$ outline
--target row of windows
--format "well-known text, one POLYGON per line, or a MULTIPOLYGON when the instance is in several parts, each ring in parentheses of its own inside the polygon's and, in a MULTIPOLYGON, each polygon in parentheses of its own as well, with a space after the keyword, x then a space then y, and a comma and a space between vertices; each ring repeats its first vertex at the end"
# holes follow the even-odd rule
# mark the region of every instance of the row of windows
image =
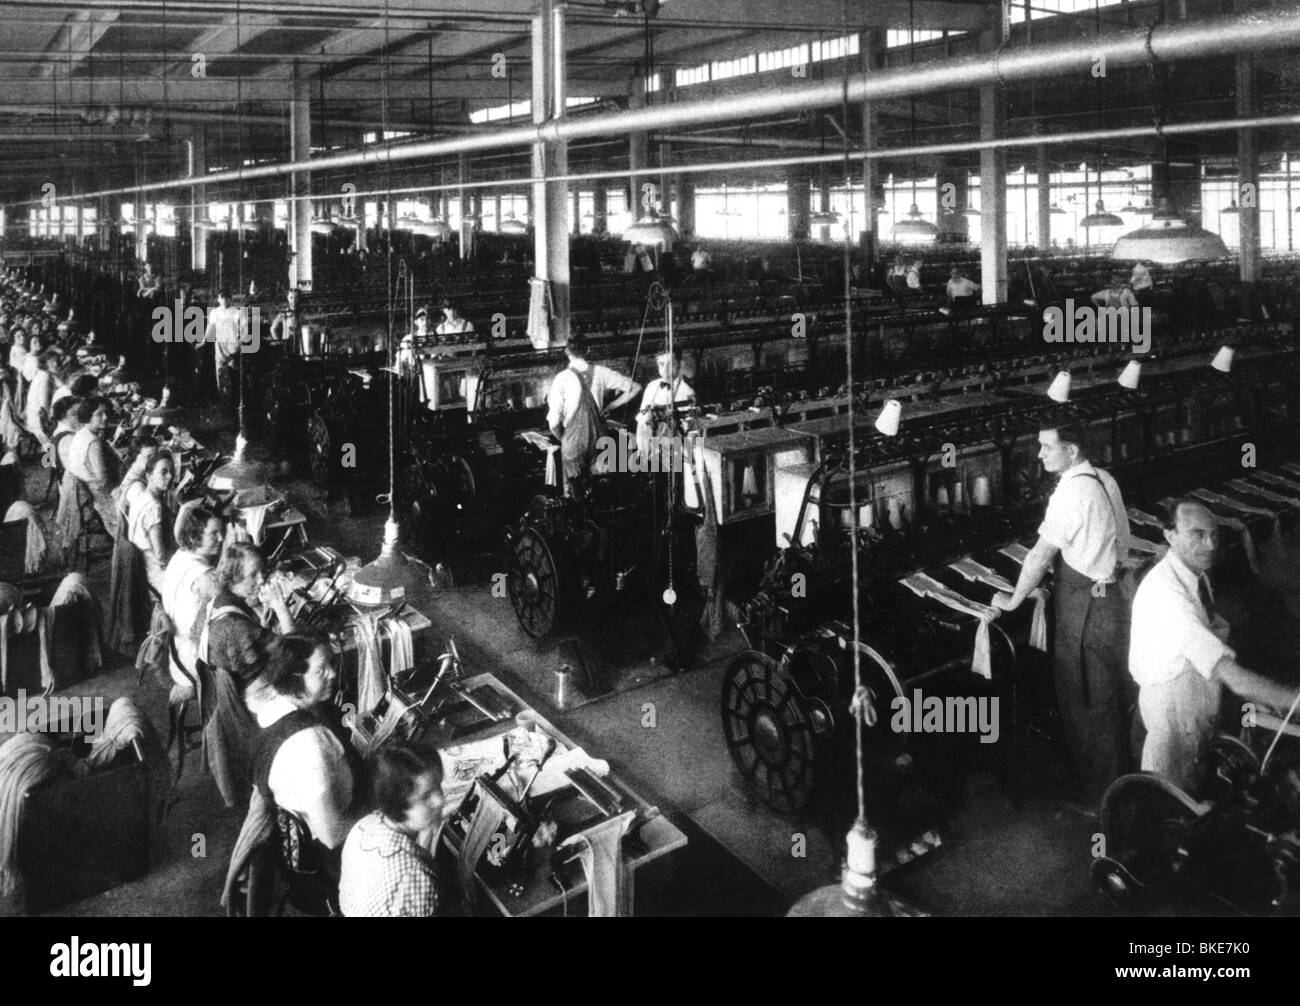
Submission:
MULTIPOLYGON (((531 116, 532 109, 530 98, 510 104, 477 110, 470 115, 471 123, 478 124, 506 119, 512 119, 531 116)), ((566 108, 580 107, 594 103, 599 99, 594 97, 582 96, 572 96, 566 98, 566 108)))
POLYGON ((1125 2, 1122 0, 1012 0, 1011 19, 1013 23, 1023 23, 1026 19, 1025 14, 1027 6, 1034 20, 1061 14, 1080 13, 1125 2))

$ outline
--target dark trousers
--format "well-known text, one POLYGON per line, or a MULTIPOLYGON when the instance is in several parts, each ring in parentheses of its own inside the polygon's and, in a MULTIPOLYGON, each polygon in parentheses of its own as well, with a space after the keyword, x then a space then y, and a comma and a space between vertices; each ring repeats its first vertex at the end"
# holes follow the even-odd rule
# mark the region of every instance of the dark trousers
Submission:
POLYGON ((1064 742, 1085 801, 1097 806, 1110 783, 1134 768, 1129 737, 1137 689, 1128 671, 1129 608, 1118 583, 1096 588, 1100 596, 1094 596, 1093 582, 1058 560, 1056 576, 1055 684, 1064 742))

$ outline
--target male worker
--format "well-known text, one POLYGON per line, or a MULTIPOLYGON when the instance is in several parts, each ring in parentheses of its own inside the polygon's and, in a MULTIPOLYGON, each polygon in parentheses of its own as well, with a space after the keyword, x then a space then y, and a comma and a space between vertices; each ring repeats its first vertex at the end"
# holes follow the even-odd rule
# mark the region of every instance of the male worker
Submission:
POLYGON ((603 416, 631 400, 642 388, 637 382, 604 366, 587 362, 587 340, 580 333, 570 336, 565 348, 570 365, 555 377, 548 396, 548 425, 552 434, 561 442, 561 453, 567 493, 573 478, 587 476, 599 448, 598 441, 604 430, 603 416), (605 397, 612 390, 619 396, 605 407, 605 397))
POLYGON ((1133 605, 1129 669, 1140 689, 1139 705, 1147 733, 1140 766, 1195 794, 1197 761, 1203 745, 1212 738, 1220 701, 1220 685, 1225 685, 1242 698, 1285 710, 1295 698, 1293 691, 1237 664, 1234 650, 1227 645, 1228 625, 1217 613, 1208 577, 1217 546, 1218 524, 1212 512, 1195 499, 1179 498, 1168 505, 1161 521, 1170 550, 1150 571, 1137 589, 1133 605))
POLYGON ((1055 687, 1066 747, 1081 788, 1085 813, 1091 815, 1113 780, 1130 769, 1128 736, 1133 686, 1127 671, 1128 608, 1118 582, 1130 541, 1127 515, 1118 485, 1110 474, 1088 462, 1082 431, 1063 413, 1045 420, 1039 431, 1040 458, 1047 472, 1060 476, 1038 531, 1038 541, 1025 559, 1013 595, 997 594, 993 605, 1010 611, 1020 606, 1054 565, 1055 642, 1054 647, 1055 687))
POLYGON ((238 397, 237 357, 241 349, 243 335, 242 328, 243 314, 231 305, 229 291, 223 290, 218 293, 218 307, 209 311, 205 340, 214 343, 215 372, 218 400, 226 410, 232 408, 238 397))
POLYGON ((965 276, 959 267, 953 266, 950 272, 950 278, 947 283, 946 294, 950 305, 954 307, 972 307, 975 303, 975 299, 981 288, 979 284, 965 276))

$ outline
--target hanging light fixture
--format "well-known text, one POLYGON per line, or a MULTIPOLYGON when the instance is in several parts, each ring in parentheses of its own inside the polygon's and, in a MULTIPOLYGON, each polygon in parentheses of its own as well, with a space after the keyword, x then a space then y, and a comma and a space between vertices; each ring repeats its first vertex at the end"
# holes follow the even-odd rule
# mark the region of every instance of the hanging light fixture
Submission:
POLYGON ((312 216, 310 224, 310 232, 313 234, 324 235, 329 235, 333 233, 335 225, 327 210, 325 213, 312 216))
POLYGON ((527 233, 528 227, 526 223, 515 216, 512 210, 508 215, 501 220, 498 226, 498 232, 511 235, 522 235, 527 233))
POLYGON ((442 240, 448 237, 452 232, 450 226, 442 219, 423 220, 413 213, 409 213, 399 217, 397 229, 409 231, 416 236, 428 237, 437 240, 442 240))
POLYGON ((1072 383, 1069 371, 1060 371, 1053 380, 1047 392, 1047 397, 1053 401, 1063 404, 1068 402, 1072 383))
POLYGON ((1126 365, 1117 380, 1118 384, 1128 390, 1137 390, 1139 386, 1142 366, 1140 362, 1136 360, 1130 360, 1126 365))
POLYGON ((1232 347, 1224 345, 1217 352, 1211 363, 1211 368, 1223 374, 1227 374, 1231 372, 1235 351, 1232 347))
POLYGON ((1169 208, 1167 200, 1161 200, 1161 205, 1148 224, 1123 236, 1117 241, 1110 254, 1112 258, 1129 261, 1137 260, 1168 264, 1175 264, 1188 261, 1209 261, 1228 258, 1228 250, 1220 237, 1187 220, 1169 208))
POLYGON ((1057 202, 1053 201, 1050 205, 1049 212, 1053 215, 1068 215, 1068 211, 1061 208, 1057 202))
POLYGON ((812 213, 809 218, 810 226, 826 227, 838 225, 841 219, 838 212, 831 210, 820 210, 812 213))
MULTIPOLYGON (((909 244, 919 244, 931 242, 937 238, 938 230, 936 225, 922 217, 916 200, 917 164, 915 155, 912 160, 912 204, 906 217, 895 224, 890 233, 896 241, 909 244)), ((909 48, 909 66, 914 64, 915 25, 914 10, 914 2, 909 1, 909 13, 910 41, 909 48)), ((916 147, 916 128, 915 97, 910 99, 910 120, 912 147, 916 147)))
POLYGON ((1240 209, 1235 199, 1235 197, 1231 202, 1229 207, 1225 208, 1220 211, 1220 215, 1237 215, 1240 213, 1240 209))
POLYGON ((1085 227, 1099 227, 1122 226, 1124 222, 1118 215, 1106 211, 1103 199, 1098 199, 1095 204, 1095 212, 1084 217, 1080 223, 1085 227))
POLYGON ((651 210, 623 232, 623 238, 626 242, 652 246, 669 244, 677 240, 679 236, 669 219, 659 216, 655 211, 651 210))

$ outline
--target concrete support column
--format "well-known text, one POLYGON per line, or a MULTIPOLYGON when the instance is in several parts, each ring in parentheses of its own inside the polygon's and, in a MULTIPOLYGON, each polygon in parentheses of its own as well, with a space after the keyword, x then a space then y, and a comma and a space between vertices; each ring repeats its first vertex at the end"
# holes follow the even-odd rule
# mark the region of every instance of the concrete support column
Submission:
MULTIPOLYGON (((569 332, 570 300, 570 279, 567 187, 564 182, 543 181, 534 182, 532 197, 535 244, 536 279, 549 282, 555 315, 545 339, 534 330, 534 346, 553 346, 566 343, 569 332)), ((532 111, 534 124, 563 119, 566 107, 565 4, 556 0, 542 0, 538 15, 532 19, 533 84, 532 111)), ((533 145, 532 168, 534 177, 544 179, 567 173, 567 142, 544 142, 533 145)))
POLYGON ((607 230, 607 219, 608 207, 606 181, 602 179, 596 179, 593 200, 593 234, 605 234, 607 230))
MULTIPOLYGON (((1006 212, 1006 157, 1002 149, 983 149, 980 156, 981 198, 981 282, 983 303, 989 305, 1006 301, 1008 292, 1006 212)), ((982 85, 980 89, 980 136, 982 140, 991 140, 1005 135, 1005 110, 1000 85, 982 85)), ((1000 17, 996 27, 981 34, 981 51, 995 51, 1006 36, 1006 18, 1000 17)))
POLYGON ((943 240, 951 242, 961 242, 967 240, 969 233, 969 222, 964 213, 969 201, 968 178, 965 166, 941 163, 936 173, 938 201, 938 218, 936 222, 943 240))
POLYGON ((1036 167, 1038 224, 1037 240, 1040 251, 1047 251, 1051 246, 1051 205, 1052 199, 1050 179, 1050 165, 1048 148, 1044 145, 1037 148, 1037 163, 1036 167))
POLYGON ((678 199, 678 211, 679 215, 678 228, 683 237, 689 238, 694 236, 695 228, 695 184, 693 175, 677 175, 676 180, 678 199))
MULTIPOLYGON (((457 190, 460 209, 459 247, 461 260, 468 260, 472 254, 475 235, 478 223, 477 219, 467 219, 478 215, 478 190, 470 190, 462 187, 457 190)), ((461 153, 458 157, 458 181, 463 186, 469 179, 470 173, 469 154, 461 153)))
MULTIPOLYGON (((630 171, 635 172, 649 167, 648 136, 646 132, 636 132, 629 135, 628 164, 630 171)), ((642 184, 650 180, 646 176, 633 174, 629 176, 629 199, 628 208, 633 222, 639 218, 642 211, 641 202, 642 184)), ((629 109, 644 108, 646 103, 644 68, 640 68, 634 75, 630 84, 629 99, 629 109)))
MULTIPOLYGON (((1239 257, 1240 277, 1244 283, 1253 284, 1259 277, 1261 250, 1259 203, 1260 199, 1259 186, 1258 151, 1255 133, 1249 129, 1240 129, 1237 134, 1238 172, 1238 189, 1236 197, 1239 207, 1239 257)), ((1254 57, 1246 53, 1235 58, 1237 115, 1243 117, 1254 114, 1254 57)))
MULTIPOLYGON (((875 210, 876 193, 879 183, 876 160, 864 159, 862 163, 862 180, 865 196, 865 218, 854 221, 861 240, 867 247, 869 256, 873 257, 878 240, 877 227, 878 220, 875 210)), ((884 33, 876 28, 860 33, 859 70, 867 75, 876 69, 879 54, 884 48, 884 33)), ((870 151, 877 145, 878 127, 877 106, 869 101, 863 103, 861 111, 862 139, 862 149, 870 151)))
MULTIPOLYGON (((311 219, 314 205, 304 197, 311 196, 312 182, 310 173, 297 173, 290 176, 290 239, 293 256, 290 271, 290 286, 310 291, 313 279, 311 219)), ((306 78, 299 63, 295 60, 291 85, 290 116, 290 157, 292 161, 309 160, 311 151, 310 81, 306 78)))
POLYGON ((787 177, 787 213, 790 239, 797 241, 807 241, 810 235, 809 218, 811 211, 811 177, 805 170, 791 168, 787 177))
MULTIPOLYGON (((195 184, 190 189, 190 206, 189 222, 191 245, 190 269, 196 272, 207 270, 207 238, 210 230, 205 226, 208 222, 207 203, 207 185, 195 184)), ((203 179, 207 174, 206 142, 207 132, 205 126, 197 125, 190 128, 189 145, 189 175, 195 179, 203 179)))
MULTIPOLYGON (((144 193, 138 191, 133 195, 135 228, 134 232, 134 250, 136 262, 140 267, 147 259, 147 239, 145 215, 145 209, 146 201, 144 193)), ((139 166, 144 157, 144 144, 136 144, 137 178, 141 177, 139 166)), ((62 212, 56 208, 55 212, 62 212)))

